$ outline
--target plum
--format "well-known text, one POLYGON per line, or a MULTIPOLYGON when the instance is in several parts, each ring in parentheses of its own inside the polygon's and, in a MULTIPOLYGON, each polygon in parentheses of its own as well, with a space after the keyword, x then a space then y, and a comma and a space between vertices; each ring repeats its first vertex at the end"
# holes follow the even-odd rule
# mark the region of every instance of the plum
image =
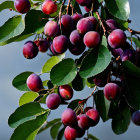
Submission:
POLYGON ((107 99, 110 100, 116 99, 119 95, 121 91, 121 90, 120 86, 115 83, 109 83, 105 85, 104 90, 104 94, 107 99))
POLYGON ((111 48, 117 49, 115 48, 121 48, 119 47, 123 48, 124 44, 125 46, 126 40, 126 34, 124 33, 125 32, 120 29, 115 29, 117 30, 113 30, 108 37, 108 42, 111 48))
POLYGON ((84 44, 89 48, 94 48, 98 46, 100 42, 100 36, 98 32, 92 31, 90 31, 86 33, 84 37, 84 44))
POLYGON ((70 100, 73 96, 73 88, 72 90, 71 86, 67 85, 63 85, 59 87, 59 93, 62 98, 62 99, 66 100, 70 100))
POLYGON ((109 19, 105 21, 107 22, 106 23, 107 25, 109 30, 113 30, 118 29, 118 25, 116 21, 113 19, 109 19))
POLYGON ((77 23, 77 22, 84 17, 82 16, 84 15, 78 14, 80 13, 75 13, 72 17, 74 24, 75 28, 77 23))
POLYGON ((63 124, 65 125, 74 126, 76 123, 77 125, 77 120, 75 112, 71 109, 69 108, 67 108, 62 114, 61 119, 63 124))
POLYGON ((38 75, 33 73, 34 74, 32 74, 28 77, 26 82, 29 89, 36 92, 41 91, 39 90, 43 89, 43 84, 41 79, 38 75))
POLYGON ((58 108, 61 102, 61 99, 59 95, 55 93, 51 93, 53 94, 49 94, 46 99, 46 104, 49 109, 53 110, 58 108))
POLYGON ((116 48, 118 49, 112 49, 112 54, 116 57, 121 56, 123 52, 124 51, 120 48, 116 48))
POLYGON ((132 115, 132 119, 131 117, 133 123, 136 125, 140 126, 140 110, 137 110, 139 111, 135 111, 132 115))
POLYGON ((62 54, 63 53, 67 50, 69 42, 68 38, 66 36, 62 35, 58 36, 53 39, 53 47, 56 53, 62 54))
POLYGON ((97 24, 97 19, 95 17, 91 16, 86 18, 89 19, 93 24, 95 28, 97 24))
POLYGON ((58 32, 59 31, 59 27, 57 23, 54 21, 48 21, 45 26, 44 28, 44 32, 47 36, 51 37, 55 36, 58 32))
POLYGON ((83 35, 89 31, 92 31, 94 29, 94 25, 93 25, 92 21, 87 18, 83 18, 79 20, 77 24, 77 29, 79 33, 83 35))
POLYGON ((76 0, 79 5, 84 6, 89 5, 91 2, 91 0, 76 0))
POLYGON ((56 2, 55 2, 52 0, 45 0, 42 5, 42 12, 48 15, 55 13, 57 10, 57 6, 56 2))
POLYGON ((98 124, 100 117, 98 111, 95 109, 89 109, 86 113, 86 115, 91 119, 90 123, 91 121, 90 126, 94 126, 98 124))
POLYGON ((18 12, 24 14, 22 13, 26 13, 30 10, 31 6, 30 1, 28 0, 15 0, 14 5, 16 9, 18 12))
POLYGON ((79 42, 80 44, 83 40, 82 37, 77 30, 73 30, 75 31, 72 31, 69 38, 70 38, 70 42, 74 45, 79 45, 79 42))
POLYGON ((54 50, 53 43, 51 43, 50 48, 50 50, 53 55, 57 55, 58 53, 54 50))
POLYGON ((37 45, 32 41, 27 41, 24 45, 23 50, 23 54, 25 58, 30 59, 31 59, 37 56, 39 50, 38 49, 37 45))

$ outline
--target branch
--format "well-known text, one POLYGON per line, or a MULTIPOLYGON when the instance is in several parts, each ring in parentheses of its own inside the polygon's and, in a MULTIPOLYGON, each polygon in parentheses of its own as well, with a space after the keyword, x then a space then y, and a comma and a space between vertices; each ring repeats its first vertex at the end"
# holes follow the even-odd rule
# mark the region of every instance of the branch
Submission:
POLYGON ((136 31, 132 29, 131 30, 128 26, 128 31, 132 34, 140 34, 140 31, 136 31))
POLYGON ((71 0, 68 1, 67 10, 67 14, 68 14, 71 1, 71 0))

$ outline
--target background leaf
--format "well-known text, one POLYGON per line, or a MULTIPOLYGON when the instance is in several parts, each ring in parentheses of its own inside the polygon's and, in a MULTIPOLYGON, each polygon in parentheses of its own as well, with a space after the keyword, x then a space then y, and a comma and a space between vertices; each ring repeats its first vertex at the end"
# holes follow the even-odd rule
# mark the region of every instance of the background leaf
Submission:
POLYGON ((88 138, 92 140, 100 140, 98 138, 90 134, 88 134, 88 138))
POLYGON ((79 101, 82 101, 80 99, 76 99, 76 100, 71 101, 68 106, 69 109, 70 107, 73 111, 79 104, 79 101))
POLYGON ((14 3, 13 1, 4 1, 4 2, 0 4, 0 12, 5 9, 9 9, 12 8, 10 9, 15 10, 14 3))

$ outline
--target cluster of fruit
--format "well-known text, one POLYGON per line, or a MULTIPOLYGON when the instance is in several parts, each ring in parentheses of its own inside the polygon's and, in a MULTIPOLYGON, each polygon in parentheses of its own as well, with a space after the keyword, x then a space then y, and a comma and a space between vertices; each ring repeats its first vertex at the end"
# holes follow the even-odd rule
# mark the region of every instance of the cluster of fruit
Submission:
MULTIPOLYGON (((31 59, 37 56, 38 52, 46 52, 49 48, 53 55, 58 55, 64 53, 68 49, 72 54, 77 55, 81 55, 85 51, 86 47, 92 49, 96 48, 100 45, 101 39, 101 33, 99 29, 98 22, 96 18, 92 16, 87 17, 83 17, 83 15, 76 13, 71 16, 67 14, 62 15, 62 17, 60 12, 60 18, 58 22, 52 20, 47 22, 44 28, 44 34, 46 35, 46 39, 42 39, 40 38, 34 41, 30 41, 26 42, 23 48, 23 54, 26 59, 31 59)), ((138 47, 135 51, 130 43, 128 43, 126 35, 124 31, 120 29, 118 23, 114 19, 110 19, 105 21, 104 25, 106 29, 105 33, 108 41, 108 47, 111 53, 113 58, 117 59, 117 65, 121 68, 121 62, 128 60, 140 67, 140 50, 138 47)), ((84 109, 84 111, 77 115, 73 110, 69 108, 64 111, 62 115, 62 123, 66 126, 64 134, 67 140, 72 140, 78 137, 82 137, 87 129, 91 126, 95 126, 99 121, 99 116, 98 111, 94 109, 89 107, 84 109)), ((117 75, 118 81, 113 82, 108 78, 109 72, 108 74, 106 71, 92 78, 97 87, 104 87, 104 94, 107 100, 114 100, 120 97, 123 90, 123 83, 122 85, 123 77, 121 74, 117 75)), ((46 101, 47 107, 52 110, 58 108, 62 100, 70 100, 73 95, 73 89, 68 85, 63 85, 59 87, 58 94, 53 93, 48 95, 46 101)), ((35 74, 31 74, 27 80, 27 85, 29 89, 33 91, 38 92, 43 89, 43 85, 41 80, 39 76, 35 74)), ((42 12, 48 15, 52 14, 57 11, 57 4, 52 0, 46 0, 42 5, 42 12)), ((15 0, 15 7, 20 13, 24 13, 28 12, 31 6, 29 0, 15 0)), ((85 10, 89 12, 92 6, 92 0, 76 0, 81 6, 85 6, 85 10)), ((132 116, 132 120, 136 125, 140 125, 140 111, 135 111, 132 116)))

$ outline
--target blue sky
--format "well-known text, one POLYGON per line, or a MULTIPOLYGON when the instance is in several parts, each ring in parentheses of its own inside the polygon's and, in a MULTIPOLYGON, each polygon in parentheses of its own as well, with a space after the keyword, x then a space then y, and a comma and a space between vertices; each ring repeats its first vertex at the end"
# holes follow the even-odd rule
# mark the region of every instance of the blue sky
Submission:
MULTIPOLYGON (((7 122, 9 115, 14 112, 14 111, 18 106, 18 101, 20 97, 23 93, 19 91, 12 87, 12 79, 21 72, 28 71, 40 72, 43 65, 49 57, 45 54, 39 54, 35 59, 31 60, 27 60, 23 57, 22 53, 22 49, 24 44, 26 42, 25 40, 19 43, 12 43, 8 45, 4 46, 0 46, 0 92, 1 96, 0 101, 0 112, 1 110, 0 119, 0 139, 3 140, 8 140, 13 131, 8 125, 7 122)), ((106 123, 102 123, 101 119, 100 122, 96 127, 90 129, 90 132, 101 140, 112 140, 110 139, 117 140, 139 140, 140 133, 140 127, 136 126, 131 123, 127 132, 123 134, 118 136, 113 133, 111 129, 111 121, 107 121, 106 123)), ((136 30, 140 30, 140 0, 130 0, 131 10, 130 20, 132 20, 130 27, 136 30)), ((0 13, 0 26, 10 17, 12 17, 15 13, 8 10, 5 10, 0 13)), ((92 89, 90 89, 86 88, 84 91, 80 92, 75 92, 74 98, 87 97, 87 95, 91 93, 92 89)), ((36 137, 36 140, 51 140, 49 133, 49 131, 45 131, 36 137)), ((52 113, 48 120, 52 120, 56 116, 61 116, 61 114, 63 110, 59 108, 57 111, 52 111, 52 113)), ((68 53, 66 53, 67 57, 71 57, 73 56, 68 53)), ((0 0, 0 2, 4 1, 5 0, 0 0)), ((33 40, 33 37, 29 39, 33 40)))

